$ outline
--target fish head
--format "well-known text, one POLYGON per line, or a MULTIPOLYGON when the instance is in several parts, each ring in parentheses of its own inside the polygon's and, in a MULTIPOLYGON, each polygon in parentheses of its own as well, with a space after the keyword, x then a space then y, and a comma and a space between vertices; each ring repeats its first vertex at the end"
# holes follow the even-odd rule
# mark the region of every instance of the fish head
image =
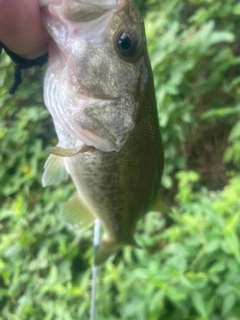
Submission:
POLYGON ((48 17, 44 19, 45 25, 54 40, 49 49, 50 56, 47 76, 53 83, 46 81, 46 103, 52 115, 54 120, 77 139, 102 151, 119 151, 123 146, 137 123, 141 113, 149 76, 149 65, 146 46, 146 41, 143 21, 135 6, 131 0, 56 0, 48 7, 48 17))

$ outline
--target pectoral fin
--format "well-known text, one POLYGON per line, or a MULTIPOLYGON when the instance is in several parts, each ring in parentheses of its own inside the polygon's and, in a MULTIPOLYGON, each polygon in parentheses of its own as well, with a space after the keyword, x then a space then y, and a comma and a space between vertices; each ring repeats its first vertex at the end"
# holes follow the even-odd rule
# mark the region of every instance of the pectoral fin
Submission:
POLYGON ((81 229, 85 229, 93 225, 96 218, 82 201, 78 195, 76 195, 65 203, 63 204, 62 209, 62 213, 66 220, 72 224, 78 224, 81 229))
POLYGON ((47 149, 47 151, 54 155, 61 157, 71 157, 81 152, 82 153, 87 151, 91 147, 84 145, 83 147, 79 148, 63 148, 58 146, 47 149))
POLYGON ((51 154, 48 158, 44 166, 44 172, 42 178, 42 183, 43 187, 45 187, 53 184, 58 183, 63 180, 68 176, 68 174, 65 167, 64 159, 55 155, 51 154))

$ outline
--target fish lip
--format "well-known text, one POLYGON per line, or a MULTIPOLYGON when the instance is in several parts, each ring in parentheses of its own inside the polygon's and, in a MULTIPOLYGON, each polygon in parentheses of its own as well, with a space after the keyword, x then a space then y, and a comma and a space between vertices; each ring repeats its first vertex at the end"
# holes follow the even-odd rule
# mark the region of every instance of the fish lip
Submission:
POLYGON ((114 12, 120 9, 123 5, 126 0, 108 0, 102 1, 90 0, 84 1, 86 0, 65 0, 65 11, 64 16, 67 20, 80 23, 87 23, 95 20, 103 16, 108 12, 114 12))
MULTIPOLYGON (((109 10, 121 7, 126 1, 127 0, 111 0, 107 2, 106 0, 104 4, 102 2, 102 4, 97 3, 97 1, 91 0, 78 0, 78 4, 81 5, 81 4, 86 5, 92 6, 96 7, 105 8, 109 10)), ((41 1, 45 2, 43 0, 39 0, 41 3, 41 1)))
POLYGON ((78 3, 81 4, 86 4, 90 6, 103 7, 109 8, 113 8, 117 7, 121 5, 121 1, 122 3, 126 1, 127 0, 112 0, 108 1, 110 3, 107 3, 107 1, 104 2, 106 3, 104 4, 95 3, 98 1, 90 0, 78 0, 78 3))

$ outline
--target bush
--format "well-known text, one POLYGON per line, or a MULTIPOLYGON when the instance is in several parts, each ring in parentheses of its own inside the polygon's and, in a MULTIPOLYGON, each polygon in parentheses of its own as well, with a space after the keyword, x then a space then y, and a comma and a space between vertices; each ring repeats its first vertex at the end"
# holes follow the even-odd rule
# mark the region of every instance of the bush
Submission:
MULTIPOLYGON (((172 212, 168 220, 156 212, 151 212, 139 222, 135 239, 144 249, 123 248, 102 267, 99 274, 97 292, 97 319, 146 320, 166 319, 177 320, 238 320, 240 316, 240 252, 239 248, 240 184, 239 159, 240 155, 239 82, 239 45, 237 39, 239 27, 239 3, 235 0, 219 1, 207 0, 169 1, 139 0, 138 3, 145 17, 151 59, 154 72, 159 112, 166 157, 166 166, 163 180, 164 192, 172 208, 172 212)), ((93 234, 91 229, 83 233, 68 226, 59 213, 61 204, 69 198, 75 190, 70 180, 59 187, 41 188, 41 179, 44 163, 48 155, 45 149, 57 143, 51 119, 42 101, 42 72, 38 69, 25 72, 23 85, 13 98, 8 96, 7 89, 10 85, 13 70, 8 58, 2 54, 0 61, 0 182, 0 319, 7 320, 51 320, 89 319, 91 275, 91 266, 93 259, 92 238, 93 234)))
POLYGON ((148 1, 154 7, 146 14, 146 23, 151 59, 155 77, 156 91, 159 109, 159 116, 165 148, 166 164, 163 185, 168 188, 172 187, 172 179, 171 174, 177 170, 189 167, 200 172, 201 182, 211 187, 218 188, 226 184, 227 178, 225 174, 226 166, 222 159, 226 150, 225 161, 237 164, 239 147, 237 140, 239 136, 239 113, 239 92, 237 85, 239 78, 239 45, 237 40, 239 27, 239 21, 236 9, 238 6, 237 1, 226 1, 226 6, 219 1, 179 1, 173 0, 169 2, 159 1, 148 1), (226 151, 228 138, 231 144, 226 151), (211 157, 215 160, 212 164, 211 157))

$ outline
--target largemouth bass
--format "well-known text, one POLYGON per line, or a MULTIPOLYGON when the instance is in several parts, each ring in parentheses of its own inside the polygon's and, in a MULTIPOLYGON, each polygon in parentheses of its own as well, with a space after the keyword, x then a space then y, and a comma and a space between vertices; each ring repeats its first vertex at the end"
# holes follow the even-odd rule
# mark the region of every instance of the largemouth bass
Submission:
POLYGON ((41 0, 43 23, 53 39, 49 46, 49 60, 44 83, 44 95, 45 103, 52 116, 59 141, 58 145, 50 150, 51 154, 46 163, 43 178, 44 186, 60 181, 69 173, 77 188, 77 194, 63 205, 63 214, 73 223, 77 223, 84 228, 89 227, 97 217, 100 220, 105 232, 95 258, 95 265, 102 264, 119 246, 135 244, 133 237, 137 221, 150 210, 156 199, 163 168, 163 150, 160 133, 152 72, 148 56, 143 21, 132 0, 41 0))

